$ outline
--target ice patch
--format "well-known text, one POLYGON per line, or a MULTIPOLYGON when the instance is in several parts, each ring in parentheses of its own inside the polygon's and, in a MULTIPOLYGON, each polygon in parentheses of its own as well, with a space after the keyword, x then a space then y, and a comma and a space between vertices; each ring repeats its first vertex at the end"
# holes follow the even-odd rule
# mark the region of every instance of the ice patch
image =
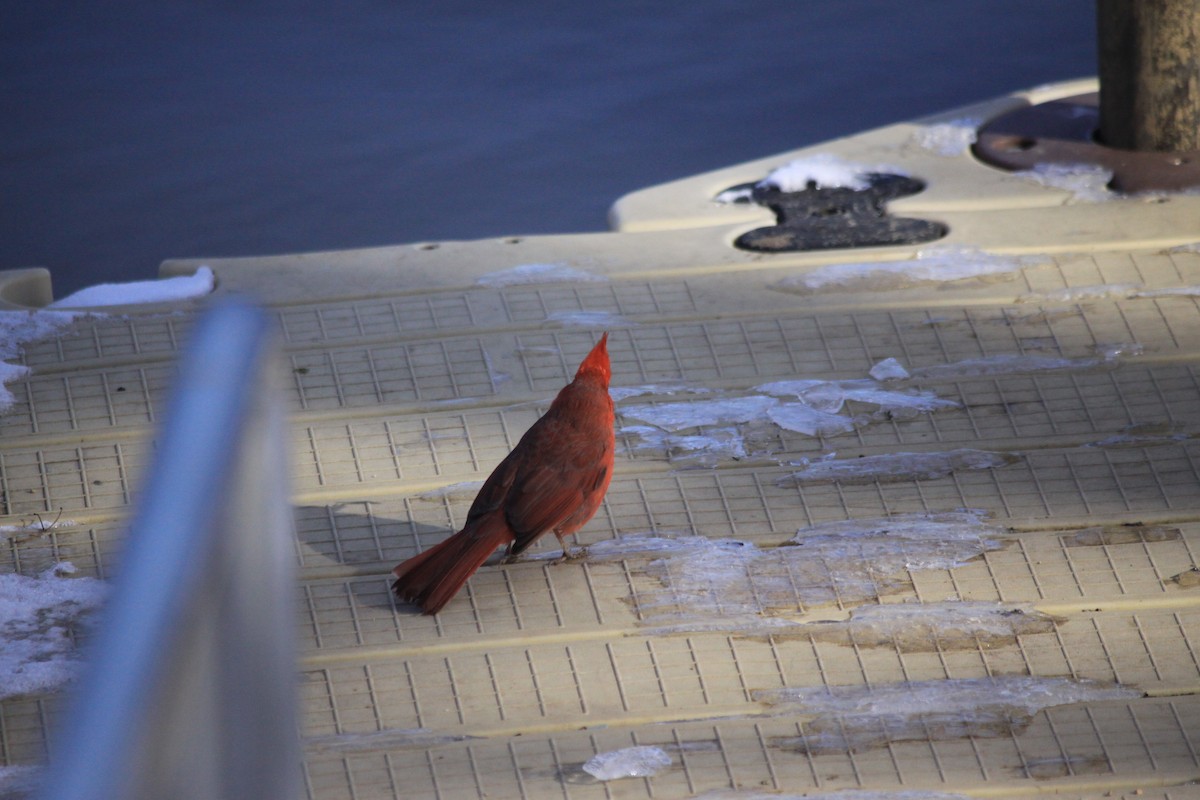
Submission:
POLYGON ((631 777, 652 777, 662 770, 671 767, 672 758, 661 748, 649 746, 636 746, 613 751, 599 753, 583 764, 582 769, 601 782, 631 777))
POLYGON ((107 592, 107 584, 96 579, 60 577, 73 573, 75 568, 64 561, 35 578, 14 574, 0 574, 0 699, 17 696, 52 691, 74 678, 78 661, 72 632, 85 622, 86 616, 101 604, 107 592))
POLYGON ((1164 434, 1160 435, 1150 434, 1135 434, 1128 433, 1113 435, 1097 441, 1086 443, 1082 446, 1086 448, 1127 448, 1132 447, 1137 448, 1177 443, 1189 440, 1190 436, 1186 433, 1164 434))
POLYGON ((970 796, 925 790, 876 791, 855 789, 839 790, 828 792, 812 792, 806 791, 802 794, 770 792, 737 789, 708 791, 698 795, 693 795, 692 800, 971 800, 970 796))
POLYGON ((486 349, 483 352, 484 361, 488 372, 490 383, 494 392, 499 392, 503 384, 511 381, 511 376, 509 373, 496 369, 490 354, 486 349))
POLYGON ((415 499, 426 500, 440 500, 446 498, 468 496, 474 496, 483 487, 483 481, 464 481, 425 491, 416 495, 415 499))
POLYGON ((885 390, 875 380, 863 379, 839 381, 801 380, 771 382, 754 388, 766 394, 671 403, 623 406, 621 416, 650 424, 622 426, 621 433, 639 437, 638 448, 666 448, 679 457, 686 457, 690 445, 710 455, 726 452, 742 458, 754 449, 743 440, 748 431, 742 427, 768 422, 789 431, 811 436, 831 436, 852 431, 879 419, 959 407, 959 403, 939 397, 933 393, 913 390, 885 390), (853 415, 842 413, 847 400, 877 406, 875 412, 853 415), (665 436, 694 428, 706 428, 702 435, 695 437, 665 436), (795 398, 798 402, 785 402, 782 398, 795 398), (720 427, 719 433, 706 429, 720 427))
POLYGON ((612 312, 602 311, 562 311, 550 313, 546 318, 548 322, 556 323, 566 327, 608 328, 631 327, 633 323, 620 315, 612 312))
POLYGON ((428 748, 440 745, 470 740, 477 737, 467 735, 439 734, 424 728, 414 729, 387 729, 378 731, 346 733, 304 737, 303 746, 308 753, 346 753, 417 748, 428 748))
POLYGON ((648 395, 659 395, 672 396, 676 394, 700 394, 711 393, 711 389, 703 387, 693 387, 682 384, 647 384, 633 387, 610 387, 609 394, 616 403, 632 397, 648 395))
POLYGON ((1150 289, 1144 289, 1137 292, 1132 296, 1140 298, 1155 298, 1176 296, 1189 297, 1195 297, 1200 296, 1200 286, 1183 286, 1181 287, 1169 287, 1150 289))
POLYGON ((17 798, 32 797, 39 787, 43 768, 39 766, 25 765, 10 765, 8 766, 0 766, 0 797, 7 798, 13 800, 17 798))
POLYGON ((1030 676, 1008 676, 1002 677, 913 681, 874 686, 804 687, 753 691, 752 697, 778 715, 816 715, 804 725, 803 736, 778 738, 771 741, 776 746, 813 754, 856 752, 899 742, 1009 736, 1024 729, 1039 712, 1060 706, 1086 702, 1133 699, 1143 695, 1137 690, 1092 681, 1030 676))
POLYGON ((768 418, 781 428, 810 436, 831 436, 852 431, 865 424, 865 420, 841 415, 837 413, 819 410, 802 403, 782 403, 768 409, 768 418))
POLYGON ((1141 344, 1135 343, 1120 342, 1122 343, 1100 343, 1096 345, 1095 349, 1099 357, 1105 362, 1113 362, 1126 357, 1136 357, 1144 354, 1144 348, 1141 344))
POLYGON ((1107 188, 1113 177, 1112 171, 1092 164, 1064 164, 1047 163, 1038 165, 1031 170, 1016 172, 1014 175, 1046 187, 1062 189, 1070 192, 1074 202, 1094 203, 1105 202, 1116 196, 1107 188))
POLYGON ((1104 284, 1060 289, 1046 292, 1023 295, 1017 298, 1017 302, 1024 303, 1035 302, 1044 303, 1076 303, 1090 300, 1113 299, 1120 299, 1132 297, 1136 295, 1140 287, 1134 284, 1104 284))
POLYGON ((30 373, 29 368, 19 364, 7 363, 21 356, 24 345, 53 336, 81 315, 73 312, 40 310, 36 311, 0 311, 0 414, 10 408, 16 400, 12 394, 5 385, 30 373))
POLYGON ((627 534, 618 539, 602 540, 588 546, 588 561, 612 562, 650 554, 663 556, 688 552, 708 541, 703 537, 680 534, 672 536, 664 536, 649 534, 627 534))
POLYGON ((1058 303, 1071 304, 1095 300, 1150 299, 1169 297, 1200 297, 1200 286, 1188 286, 1149 288, 1135 284, 1103 284, 1097 285, 1060 289, 1042 293, 1025 294, 1016 299, 1021 303, 1058 303))
POLYGON ((1019 458, 1013 454, 963 448, 949 451, 924 453, 914 452, 902 452, 851 459, 833 459, 809 462, 802 469, 779 481, 781 485, 790 479, 802 484, 821 483, 847 483, 893 482, 913 480, 933 480, 961 471, 999 468, 1016 462, 1019 458))
POLYGON ((482 275, 475 280, 477 285, 493 287, 559 282, 606 282, 607 278, 580 270, 560 263, 529 263, 482 275))
POLYGON ((935 245, 918 251, 916 259, 897 261, 868 262, 825 265, 804 274, 792 276, 773 284, 775 289, 802 293, 835 289, 862 289, 878 291, 909 287, 927 283, 941 283, 979 277, 1009 275, 1025 268, 1045 264, 1046 258, 1033 256, 1005 256, 986 253, 975 248, 950 245, 935 245))
POLYGON ((656 427, 632 425, 620 427, 620 433, 637 437, 636 449, 664 450, 671 461, 686 460, 702 466, 713 466, 724 458, 742 459, 748 455, 744 436, 734 427, 710 427, 705 435, 688 435, 668 433, 656 427))
POLYGON ((621 408, 622 415, 643 421, 667 431, 677 431, 696 427, 747 422, 758 419, 766 419, 768 410, 778 402, 773 398, 757 395, 743 397, 650 405, 636 405, 621 408))
POLYGON ((71 308, 86 308, 168 302, 176 302, 205 296, 211 293, 215 286, 215 277, 211 268, 201 265, 193 275, 154 280, 96 285, 82 289, 47 306, 52 309, 71 308))
POLYGON ((900 380, 909 378, 910 374, 900 362, 894 357, 890 357, 880 361, 869 370, 870 377, 878 381, 895 380, 900 380))
POLYGON ((845 401, 855 401, 878 406, 889 411, 908 409, 925 412, 961 407, 958 402, 941 398, 931 392, 913 390, 907 391, 882 389, 876 381, 862 379, 838 381, 813 381, 805 380, 772 382, 755 387, 758 391, 777 396, 795 396, 811 407, 828 411, 838 411, 845 401))
POLYGON ((910 603, 863 606, 852 611, 849 620, 808 625, 805 629, 814 639, 861 647, 891 646, 902 652, 940 652, 963 649, 993 648, 1011 642, 1021 635, 1053 632, 1055 619, 1034 610, 1018 606, 987 602, 951 601, 939 603, 910 603))
MULTIPOLYGON (((981 512, 969 510, 923 514, 904 514, 863 520, 855 519, 818 524, 798 530, 790 542, 811 552, 815 550, 822 560, 863 567, 872 573, 887 574, 926 569, 948 569, 964 565, 969 560, 987 551, 1000 549, 1004 546, 1000 536, 1005 532, 1003 528, 987 522, 981 512), (870 559, 869 565, 853 565, 854 560, 870 559)), ((849 591, 852 585, 842 586, 849 591)))
MULTIPOLYGON (((817 606, 862 604, 911 587, 911 571, 959 567, 986 552, 1003 548, 1002 529, 986 522, 977 512, 949 512, 933 514, 909 514, 883 518, 825 523, 802 529, 785 545, 765 550, 745 541, 688 536, 667 540, 649 536, 640 555, 655 555, 642 571, 658 583, 654 588, 638 591, 635 598, 642 624, 663 633, 703 630, 730 630, 751 633, 798 626, 798 621, 780 615, 817 606)), ((623 556, 635 553, 636 536, 622 539, 619 552, 623 556)), ((606 557, 606 551, 589 548, 589 557, 606 557)))
POLYGON ((964 155, 977 140, 977 130, 983 121, 976 118, 960 118, 951 121, 921 127, 912 134, 910 141, 915 145, 942 157, 955 157, 964 155))
POLYGON ((1060 370, 1084 370, 1093 369, 1103 364, 1103 360, 1032 355, 996 355, 963 360, 947 364, 933 365, 912 369, 913 377, 939 379, 1001 375, 1060 370))
POLYGON ((0 525, 0 535, 13 542, 21 543, 35 539, 52 530, 77 526, 76 522, 72 520, 54 519, 43 519, 35 514, 35 521, 24 523, 20 525, 0 525))

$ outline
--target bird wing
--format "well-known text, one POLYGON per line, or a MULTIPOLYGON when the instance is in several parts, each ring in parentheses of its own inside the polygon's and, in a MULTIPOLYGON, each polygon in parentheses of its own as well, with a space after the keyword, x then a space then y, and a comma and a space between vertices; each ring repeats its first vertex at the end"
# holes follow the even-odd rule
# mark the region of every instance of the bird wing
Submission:
POLYGON ((598 412, 586 404, 560 402, 565 398, 578 399, 571 393, 575 386, 570 384, 560 394, 546 414, 536 421, 483 485, 469 513, 468 521, 485 514, 501 510, 515 538, 511 551, 518 554, 542 534, 559 528, 582 509, 588 499, 605 480, 611 464, 611 411, 605 416, 602 402, 597 420, 590 419, 598 412))
POLYGON ((560 426, 551 418, 543 417, 526 434, 514 449, 494 470, 479 491, 468 513, 467 528, 487 515, 501 510, 515 537, 513 552, 520 552, 541 535, 556 527, 577 510, 583 501, 584 490, 594 482, 584 477, 579 460, 579 448, 569 446, 560 426))
POLYGON ((521 479, 513 486, 505 505, 506 517, 516 538, 512 551, 520 552, 541 535, 556 528, 579 509, 584 499, 584 489, 590 482, 585 483, 575 470, 563 469, 561 465, 548 464, 536 466, 523 472, 521 479))

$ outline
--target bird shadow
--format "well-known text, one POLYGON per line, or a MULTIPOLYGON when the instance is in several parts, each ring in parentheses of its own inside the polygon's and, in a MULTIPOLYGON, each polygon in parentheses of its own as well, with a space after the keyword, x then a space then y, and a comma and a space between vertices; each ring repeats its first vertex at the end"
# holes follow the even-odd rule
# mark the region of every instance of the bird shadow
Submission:
POLYGON ((386 517, 346 507, 355 506, 360 508, 369 504, 355 503, 324 506, 299 506, 294 509, 296 541, 301 572, 320 573, 325 570, 342 574, 359 605, 406 614, 420 614, 420 609, 395 597, 391 590, 392 578, 390 572, 395 565, 453 534, 454 528, 386 517))
MULTIPOLYGON (((358 607, 406 615, 420 615, 421 609, 396 597, 391 589, 393 581, 391 571, 396 565, 453 535, 457 530, 446 526, 425 523, 412 519, 393 518, 372 513, 369 503, 356 502, 323 506, 298 506, 294 510, 298 554, 302 574, 342 579, 358 607)), ((540 543, 511 561, 505 562, 503 548, 489 557, 484 566, 494 567, 507 562, 514 566, 528 563, 551 564, 564 560, 553 536, 547 536, 548 542, 540 543)))

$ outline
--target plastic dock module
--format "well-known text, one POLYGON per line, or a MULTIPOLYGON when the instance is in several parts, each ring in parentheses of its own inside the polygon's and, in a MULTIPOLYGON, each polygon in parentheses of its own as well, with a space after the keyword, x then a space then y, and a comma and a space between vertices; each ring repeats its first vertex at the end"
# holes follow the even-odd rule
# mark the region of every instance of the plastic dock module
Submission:
MULTIPOLYGON (((1020 105, 1093 91, 1095 83, 1073 81, 651 188, 617 201, 607 233, 420 244, 331 253, 165 263, 165 277, 212 266, 220 293, 251 294, 266 304, 278 329, 289 385, 300 606, 297 610, 304 786, 312 800, 396 798, 735 798, 867 790, 889 796, 1186 798, 1200 794, 1200 222, 1200 193, 1116 196, 1088 171, 1005 172, 977 161, 968 149, 973 128, 1020 105), (391 567, 459 529, 476 490, 607 329, 617 411, 617 466, 601 512, 573 538, 589 555, 560 564, 553 535, 511 565, 492 558, 438 616, 424 617, 391 596, 391 567), (779 252, 738 249, 739 235, 778 223, 769 206, 713 198, 809 158, 913 177, 925 188, 886 204, 891 216, 945 226, 937 242, 779 252)), ((181 304, 77 318, 55 335, 25 344, 13 405, 0 419, 5 571, 35 576, 66 560, 86 576, 119 577, 122 532, 196 308, 181 304)), ((42 762, 59 695, 53 692, 0 700, 0 759, 11 766, 42 762)), ((0 298, 39 297, 39 275, 23 272, 0 298)))

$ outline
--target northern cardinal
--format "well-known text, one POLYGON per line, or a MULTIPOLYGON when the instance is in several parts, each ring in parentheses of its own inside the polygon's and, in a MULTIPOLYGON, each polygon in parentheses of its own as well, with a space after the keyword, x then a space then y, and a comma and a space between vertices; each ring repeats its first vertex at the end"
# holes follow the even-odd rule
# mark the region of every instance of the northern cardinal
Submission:
POLYGON ((458 533, 395 567, 393 591, 402 599, 419 606, 425 614, 436 614, 500 545, 507 545, 506 559, 518 555, 549 530, 555 534, 563 548, 563 557, 570 557, 564 537, 577 531, 594 516, 609 486, 614 462, 614 408, 608 389, 611 372, 605 333, 580 365, 572 382, 560 390, 547 412, 534 423, 484 483, 469 510, 464 527, 458 533))

